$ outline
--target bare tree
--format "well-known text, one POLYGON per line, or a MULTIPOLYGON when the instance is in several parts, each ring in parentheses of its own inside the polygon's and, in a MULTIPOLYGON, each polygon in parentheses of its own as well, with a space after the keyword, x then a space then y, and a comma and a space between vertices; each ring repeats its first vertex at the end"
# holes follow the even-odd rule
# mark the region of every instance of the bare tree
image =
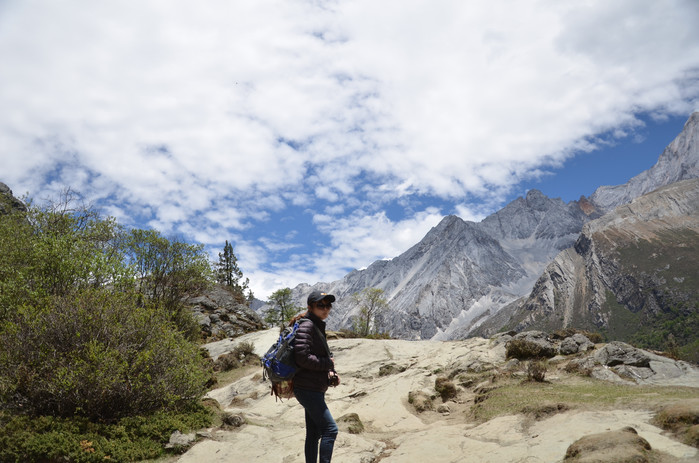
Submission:
POLYGON ((379 330, 377 324, 377 316, 388 308, 388 304, 384 296, 384 290, 377 288, 366 288, 360 292, 352 294, 353 301, 360 306, 359 313, 353 320, 352 325, 354 331, 360 335, 365 337, 374 334, 378 334, 379 330))

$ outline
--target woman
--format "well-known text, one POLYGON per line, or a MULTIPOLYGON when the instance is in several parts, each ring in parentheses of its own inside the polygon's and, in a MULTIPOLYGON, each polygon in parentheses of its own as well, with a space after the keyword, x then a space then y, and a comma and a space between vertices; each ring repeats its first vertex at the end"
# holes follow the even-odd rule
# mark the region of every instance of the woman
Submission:
POLYGON ((330 385, 336 386, 340 380, 334 370, 334 361, 327 345, 325 334, 326 319, 336 296, 314 290, 307 299, 308 311, 299 318, 299 327, 295 337, 294 351, 295 359, 298 369, 293 381, 295 397, 304 408, 306 428, 305 451, 306 463, 316 463, 319 455, 320 463, 330 463, 338 428, 325 402, 325 393, 330 385))

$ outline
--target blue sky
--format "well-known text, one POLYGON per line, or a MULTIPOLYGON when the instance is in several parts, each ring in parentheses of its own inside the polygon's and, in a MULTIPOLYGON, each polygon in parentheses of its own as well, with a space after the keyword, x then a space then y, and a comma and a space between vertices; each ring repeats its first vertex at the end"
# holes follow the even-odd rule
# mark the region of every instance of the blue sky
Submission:
POLYGON ((533 187, 566 201, 591 194, 598 185, 622 183, 651 166, 699 103, 699 3, 694 0, 638 0, 563 2, 557 0, 387 1, 255 0, 103 2, 32 0, 3 0, 0 5, 0 179, 17 194, 42 199, 68 186, 127 226, 150 227, 206 245, 214 257, 229 239, 257 297, 264 298, 281 287, 336 279, 377 259, 394 257, 419 241, 445 215, 456 214, 467 220, 480 220, 533 187))
POLYGON ((645 120, 644 126, 636 130, 632 135, 620 140, 613 140, 611 145, 586 153, 581 153, 570 159, 559 169, 552 169, 550 174, 536 180, 522 183, 525 189, 534 188, 541 190, 550 197, 559 197, 566 202, 579 199, 581 195, 590 196, 597 187, 605 185, 616 185, 626 183, 629 179, 653 166, 664 149, 682 130, 687 118, 683 115, 669 118, 661 121, 645 120))

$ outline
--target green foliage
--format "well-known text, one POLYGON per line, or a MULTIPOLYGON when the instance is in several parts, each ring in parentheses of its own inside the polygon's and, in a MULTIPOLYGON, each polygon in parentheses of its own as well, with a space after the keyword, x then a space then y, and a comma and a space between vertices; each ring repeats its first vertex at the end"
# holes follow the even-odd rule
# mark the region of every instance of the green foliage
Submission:
POLYGON ((543 382, 545 379, 545 375, 547 371, 547 362, 538 360, 530 361, 527 367, 527 379, 530 381, 543 382))
POLYGON ((61 202, 51 204, 43 209, 31 205, 27 212, 15 212, 0 217, 0 320, 4 319, 17 307, 22 305, 41 306, 52 296, 66 296, 85 289, 99 287, 109 282, 128 279, 130 274, 123 264, 120 246, 120 228, 113 219, 101 219, 96 212, 84 206, 71 206, 72 194, 68 190, 61 202))
POLYGON ((249 278, 243 279, 243 271, 238 267, 237 258, 234 253, 232 244, 226 240, 225 243, 223 253, 219 253, 219 259, 215 270, 217 282, 229 288, 238 303, 243 304, 251 302, 254 297, 252 292, 249 287, 249 278))
POLYGON ((224 372, 239 368, 243 365, 241 362, 233 352, 219 355, 214 364, 214 371, 224 372))
POLYGON ((212 272, 203 245, 192 245, 176 239, 170 240, 162 236, 158 231, 135 229, 129 232, 124 240, 125 256, 126 261, 135 274, 140 304, 163 309, 181 332, 185 333, 190 340, 197 340, 200 330, 181 301, 187 296, 201 292, 211 282, 212 272))
POLYGON ((256 357, 255 353, 254 355, 255 345, 251 342, 244 341, 237 344, 233 350, 232 353, 238 357, 241 361, 245 361, 248 358, 252 357, 256 357))
POLYGON ((456 397, 458 392, 455 383, 446 376, 438 376, 435 381, 435 389, 442 399, 443 402, 456 397))
POLYGON ((607 338, 628 342, 638 347, 666 351, 680 359, 699 364, 699 336, 699 308, 694 301, 694 307, 684 303, 669 306, 656 313, 632 312, 623 306, 617 303, 613 294, 608 291, 606 305, 612 312, 610 319, 609 327, 606 331, 607 338))
POLYGON ((253 343, 249 342, 239 342, 230 353, 219 355, 214 363, 214 370, 218 372, 224 372, 240 368, 245 365, 254 365, 259 366, 260 358, 254 352, 255 347, 253 343))
POLYGON ((295 305, 292 297, 292 293, 291 289, 287 287, 278 290, 270 295, 268 303, 270 306, 265 315, 265 321, 270 324, 276 325, 280 327, 285 327, 295 315, 304 308, 295 305))
POLYGON ((195 399, 202 393, 207 377, 204 364, 197 347, 186 339, 198 331, 190 313, 183 309, 180 298, 202 288, 210 279, 210 266, 202 247, 165 239, 156 232, 139 230, 124 232, 112 218, 103 219, 94 211, 84 206, 73 206, 75 195, 68 190, 60 200, 42 208, 30 206, 27 211, 0 216, 0 409, 32 414, 73 415, 105 420, 177 406, 195 399))
POLYGON ((133 306, 133 298, 126 294, 92 290, 71 298, 55 298, 47 309, 39 310, 23 307, 0 334, 0 348, 4 353, 0 359, 0 375, 3 379, 0 395, 9 406, 26 413, 65 416, 81 415, 96 419, 109 419, 171 407, 197 397, 203 393, 206 379, 204 363, 197 346, 186 341, 162 312, 133 306))
POLYGON ((629 342, 639 347, 668 351, 684 360, 699 362, 699 355, 696 347, 699 342, 699 297, 699 275, 696 271, 699 261, 699 233, 692 229, 679 229, 658 233, 657 239, 633 241, 617 248, 614 253, 619 275, 623 275, 631 281, 637 282, 634 286, 638 288, 637 293, 631 295, 635 303, 632 309, 617 301, 617 295, 607 291, 604 310, 610 312, 609 326, 605 333, 607 338, 629 342))
POLYGON ((359 305, 359 314, 352 319, 352 329, 362 337, 368 337, 371 335, 378 335, 380 332, 379 326, 384 312, 388 309, 388 304, 384 297, 384 290, 377 288, 366 288, 360 292, 352 294, 352 298, 355 304, 359 305))
POLYGON ((24 415, 12 416, 0 414, 0 461, 7 463, 19 463, 49 461, 69 461, 79 463, 94 463, 107 461, 126 462, 157 458, 162 456, 164 445, 175 430, 184 432, 208 426, 212 423, 212 413, 201 406, 194 406, 176 411, 168 411, 125 418, 112 423, 96 423, 83 417, 63 418, 48 416, 31 417, 24 415))
POLYGON ((514 358, 520 360, 545 358, 553 356, 551 351, 536 343, 525 339, 512 339, 506 343, 506 358, 514 358))

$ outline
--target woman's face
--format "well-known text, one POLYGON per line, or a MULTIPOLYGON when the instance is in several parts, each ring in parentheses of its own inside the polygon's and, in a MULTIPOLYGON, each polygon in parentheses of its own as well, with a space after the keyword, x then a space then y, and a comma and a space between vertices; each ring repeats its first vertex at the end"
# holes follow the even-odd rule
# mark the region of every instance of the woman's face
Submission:
POLYGON ((322 320, 325 320, 329 315, 330 310, 332 307, 332 303, 326 300, 324 300, 319 302, 313 303, 311 309, 312 313, 322 320))

